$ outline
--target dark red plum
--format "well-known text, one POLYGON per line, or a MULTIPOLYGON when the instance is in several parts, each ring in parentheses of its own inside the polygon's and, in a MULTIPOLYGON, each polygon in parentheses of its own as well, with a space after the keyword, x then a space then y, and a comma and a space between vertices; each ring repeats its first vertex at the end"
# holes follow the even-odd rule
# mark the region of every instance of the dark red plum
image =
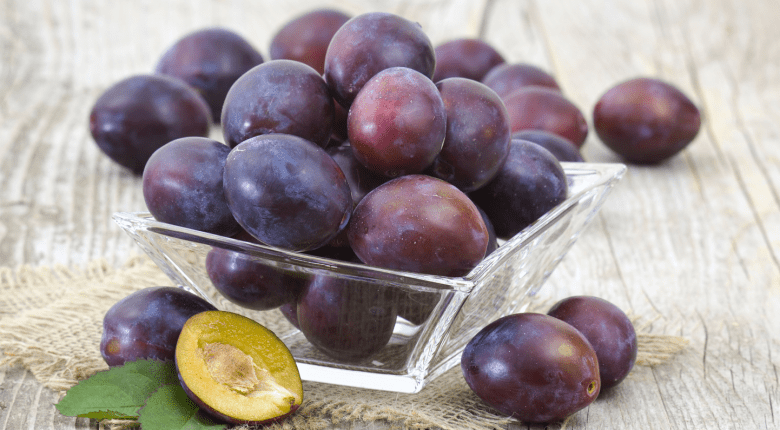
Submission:
POLYGON ((638 349, 636 333, 633 325, 625 313, 615 305, 608 301, 597 297, 589 296, 574 296, 562 300, 557 303, 548 311, 548 315, 561 320, 571 325, 583 334, 593 348, 598 358, 602 389, 606 389, 618 385, 629 373, 635 363, 638 349))
POLYGON ((417 71, 430 79, 433 75, 435 67, 435 54, 433 46, 419 24, 390 13, 380 12, 371 12, 356 16, 345 23, 334 35, 328 48, 325 59, 324 76, 336 99, 342 106, 348 108, 363 86, 377 73, 390 67, 406 67, 417 71))
POLYGON ((533 86, 516 91, 503 99, 508 112, 511 131, 515 132, 528 129, 541 129, 561 136, 569 140, 580 148, 584 143, 588 133, 588 125, 584 116, 577 106, 565 97, 558 91, 548 88, 533 86))
POLYGON ((317 72, 309 66, 293 60, 272 60, 252 68, 237 80, 227 94, 222 113, 222 123, 224 139, 231 148, 248 138, 265 134, 282 133, 302 137, 322 147, 326 146, 330 140, 334 119, 334 110, 333 101, 325 82, 317 72))
POLYGON ((321 75, 324 71, 325 56, 332 37, 341 26, 352 17, 338 10, 328 9, 316 9, 296 17, 285 24, 273 37, 270 44, 270 53, 271 59, 286 59, 298 61, 311 66, 321 75))
POLYGON ((397 317, 397 306, 393 288, 377 286, 371 283, 321 275, 315 277, 302 293, 297 303, 297 316, 300 329, 309 342, 325 353, 336 358, 346 360, 358 360, 366 358, 382 349, 390 341, 397 317))
POLYGON ((223 189, 223 180, 224 166, 230 149, 222 143, 203 137, 186 137, 171 141, 154 152, 147 162, 142 178, 142 190, 147 208, 156 220, 201 231, 230 236, 238 232, 240 227, 234 218, 227 204, 223 189))
POLYGON ((442 79, 458 77, 479 81, 494 67, 505 62, 503 56, 490 44, 480 39, 472 38, 459 38, 442 43, 435 48, 436 62, 433 81, 438 83, 442 79))
POLYGON ((461 367, 466 382, 476 395, 503 414, 527 423, 548 423, 562 420, 587 406, 595 400, 600 391, 600 377, 596 354, 584 336, 571 326, 559 320, 543 314, 523 313, 506 316, 491 323, 484 328, 466 345, 461 358, 461 367))
POLYGON ((435 159, 429 170, 430 174, 451 183, 465 192, 471 192, 483 186, 496 175, 503 164, 509 151, 510 133, 507 110, 498 96, 482 83, 464 78, 449 78, 439 81, 436 85, 441 94, 446 111, 446 133, 442 150, 435 159))
POLYGON ((517 139, 526 140, 537 144, 543 147, 549 151, 561 162, 584 162, 579 147, 567 139, 548 131, 529 129, 516 132, 511 135, 512 139, 517 139))
POLYGON ((118 366, 130 361, 141 359, 173 360, 178 337, 187 319, 200 312, 217 309, 212 305, 200 297, 181 289, 173 287, 150 287, 136 291, 117 302, 106 313, 103 320, 103 331, 100 346, 101 353, 108 366, 118 366))
MULTIPOLYGON (((227 249, 214 247, 206 255, 206 269, 210 280, 219 293, 232 302, 246 308, 256 310, 270 310, 294 301, 308 280, 308 276, 302 273, 293 273, 274 266, 270 263, 257 260, 249 255, 227 249)), ((236 238, 244 241, 257 242, 248 233, 242 231, 236 238)))
POLYGON ((607 146, 630 162, 641 164, 659 163, 675 155, 688 145, 697 135, 701 125, 701 116, 699 110, 685 94, 669 83, 654 78, 634 78, 616 85, 603 94, 595 106, 593 112, 594 127, 598 136, 607 146))
POLYGON ((357 96, 348 114, 348 137, 356 158, 369 169, 388 177, 393 177, 421 172, 430 165, 441 151, 446 133, 446 111, 440 93, 430 79, 411 69, 403 67, 393 67, 380 72, 368 81, 357 96))
POLYGON ((210 108, 214 122, 219 122, 224 100, 232 84, 247 71, 263 62, 263 57, 247 40, 232 30, 221 28, 206 28, 189 33, 177 41, 162 55, 155 68, 155 73, 171 76, 182 80, 194 88, 204 97, 210 108))
POLYGON ((191 136, 208 136, 211 123, 211 115, 207 103, 197 92, 182 81, 171 77, 154 75, 136 75, 120 81, 109 88, 98 98, 90 113, 89 124, 91 134, 98 146, 109 158, 138 175, 142 174, 147 161, 156 150, 174 139, 191 136))
POLYGON ((365 196, 355 209, 347 231, 350 244, 357 256, 366 264, 391 269, 447 276, 463 276, 475 267, 484 257, 488 243, 488 232, 476 206, 465 194, 449 183, 426 175, 407 175, 392 180, 381 185, 365 196))
POLYGON ((485 211, 492 222, 498 237, 508 238, 518 233, 567 198, 568 189, 567 178, 559 162, 550 152, 538 145, 527 141, 513 139, 510 144, 509 156, 497 176, 486 185, 469 195, 477 205, 485 211))
POLYGON ((559 85, 553 76, 539 67, 530 64, 522 63, 505 63, 496 66, 492 69, 482 78, 482 82, 496 92, 500 98, 504 99, 511 94, 516 91, 529 86, 540 86, 560 91, 559 85))
POLYGON ((348 224, 353 205, 349 185, 342 171, 333 159, 320 147, 300 137, 281 134, 269 134, 251 138, 236 146, 229 154, 225 165, 224 188, 229 207, 240 225, 251 235, 263 243, 297 251, 304 251, 317 248, 327 243, 348 224))

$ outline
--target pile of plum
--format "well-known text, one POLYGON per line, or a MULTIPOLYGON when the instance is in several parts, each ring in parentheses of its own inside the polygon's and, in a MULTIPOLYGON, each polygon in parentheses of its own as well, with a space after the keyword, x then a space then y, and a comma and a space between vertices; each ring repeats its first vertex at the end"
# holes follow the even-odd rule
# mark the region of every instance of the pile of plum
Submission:
MULTIPOLYGON (((158 221, 292 250, 354 261, 383 268, 446 276, 464 276, 497 246, 496 237, 509 239, 566 198, 568 189, 561 161, 583 161, 579 151, 589 132, 585 116, 563 93, 553 76, 530 64, 508 62, 490 45, 478 39, 456 39, 434 48, 420 25, 390 13, 374 12, 352 17, 334 10, 315 10, 287 23, 271 41, 269 62, 240 35, 225 29, 204 29, 181 38, 159 60, 154 74, 134 76, 116 83, 97 100, 90 114, 90 130, 97 144, 111 159, 142 176, 143 193, 148 210, 158 221), (224 143, 207 138, 213 123, 220 123, 224 143)), ((568 324, 521 314, 492 323, 470 343, 463 355, 464 376, 478 395, 503 412, 527 421, 541 422, 563 418, 591 402, 606 385, 598 349, 568 324), (579 367, 562 378, 566 384, 550 388, 541 375, 576 362, 579 367), (531 413, 540 397, 564 395, 566 406, 548 406, 554 411, 531 413), (522 384, 530 397, 515 396, 513 385, 522 384), (508 375, 490 374, 505 359, 508 375), (544 355, 558 339, 559 358, 544 355)), ((212 282, 228 299, 254 310, 281 309, 315 346, 338 358, 361 359, 382 348, 387 341, 367 342, 359 334, 387 332, 373 326, 335 340, 322 312, 326 299, 340 301, 333 319, 344 313, 343 306, 359 313, 362 303, 369 313, 361 321, 394 320, 404 306, 397 303, 377 315, 379 294, 321 279, 301 279, 265 270, 234 252, 214 247, 205 261, 212 282)), ((698 108, 675 87, 655 79, 638 77, 609 89, 593 109, 594 128, 603 142, 632 163, 657 163, 677 153, 696 136, 700 123, 698 108)), ((622 311, 601 307, 584 320, 620 313, 620 327, 631 327, 622 311)), ((428 316, 417 308, 405 318, 419 325, 428 316)), ((634 362, 622 357, 619 367, 626 371, 613 378, 619 383, 634 362)), ((403 301, 404 297, 382 298, 381 302, 403 301)), ((614 341, 616 333, 601 334, 614 341)))

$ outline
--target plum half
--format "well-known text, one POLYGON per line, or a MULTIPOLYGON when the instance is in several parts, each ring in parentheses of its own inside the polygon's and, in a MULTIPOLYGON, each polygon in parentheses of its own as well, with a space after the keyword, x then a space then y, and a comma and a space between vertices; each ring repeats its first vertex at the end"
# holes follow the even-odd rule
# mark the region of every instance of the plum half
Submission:
POLYGON ((186 322, 176 345, 176 366, 181 384, 190 399, 206 412, 219 420, 233 424, 263 424, 277 421, 295 412, 303 401, 303 389, 298 368, 290 351, 274 333, 252 319, 227 311, 209 311, 195 315, 186 322))

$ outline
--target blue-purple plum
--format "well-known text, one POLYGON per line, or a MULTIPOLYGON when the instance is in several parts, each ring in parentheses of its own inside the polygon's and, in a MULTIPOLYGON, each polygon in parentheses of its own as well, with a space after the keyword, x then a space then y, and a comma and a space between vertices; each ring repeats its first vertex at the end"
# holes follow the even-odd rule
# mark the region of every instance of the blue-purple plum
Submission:
POLYGON ((223 180, 224 166, 230 149, 222 143, 203 137, 186 137, 171 141, 154 152, 146 164, 142 178, 142 191, 147 208, 156 220, 201 231, 230 236, 238 232, 240 228, 227 204, 223 189, 223 180))
POLYGON ((225 97, 233 83, 246 72, 264 61, 262 56, 245 38, 233 31, 225 28, 204 28, 190 33, 182 37, 166 50, 159 60, 155 68, 155 73, 171 76, 182 80, 195 89, 203 96, 210 108, 214 122, 219 122, 225 97))
POLYGON ((323 246, 336 236, 348 223, 353 206, 349 184, 337 163, 320 147, 300 137, 282 134, 270 134, 253 137, 243 142, 231 151, 225 164, 224 187, 228 204, 235 218, 247 232, 262 243, 296 251, 306 251, 323 246))
POLYGON ((147 160, 156 150, 174 139, 191 136, 208 136, 211 124, 211 114, 208 105, 202 96, 184 82, 173 77, 158 75, 135 75, 119 81, 105 91, 94 104, 89 115, 89 126, 92 137, 102 151, 115 162, 129 169, 136 175, 142 174, 147 160))
POLYGON ((103 320, 103 330, 100 346, 101 353, 108 366, 118 366, 130 361, 141 359, 173 360, 177 341, 183 326, 190 317, 201 312, 217 309, 203 298, 179 288, 171 287, 149 287, 134 292, 114 304, 106 313, 103 320))

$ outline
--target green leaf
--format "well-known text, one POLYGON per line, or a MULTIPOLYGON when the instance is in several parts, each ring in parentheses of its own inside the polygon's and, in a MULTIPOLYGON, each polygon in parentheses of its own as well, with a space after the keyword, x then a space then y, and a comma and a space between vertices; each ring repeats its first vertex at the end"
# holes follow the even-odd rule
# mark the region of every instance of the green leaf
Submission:
POLYGON ((202 413, 197 405, 191 401, 179 383, 162 386, 148 398, 145 405, 140 411, 139 421, 143 430, 210 430, 225 429, 226 425, 217 423, 202 413))
POLYGON ((84 417, 100 420, 105 419, 137 419, 139 409, 143 406, 146 399, 161 386, 179 383, 174 364, 158 360, 137 360, 96 374, 69 389, 65 395, 56 406, 61 415, 84 417))

